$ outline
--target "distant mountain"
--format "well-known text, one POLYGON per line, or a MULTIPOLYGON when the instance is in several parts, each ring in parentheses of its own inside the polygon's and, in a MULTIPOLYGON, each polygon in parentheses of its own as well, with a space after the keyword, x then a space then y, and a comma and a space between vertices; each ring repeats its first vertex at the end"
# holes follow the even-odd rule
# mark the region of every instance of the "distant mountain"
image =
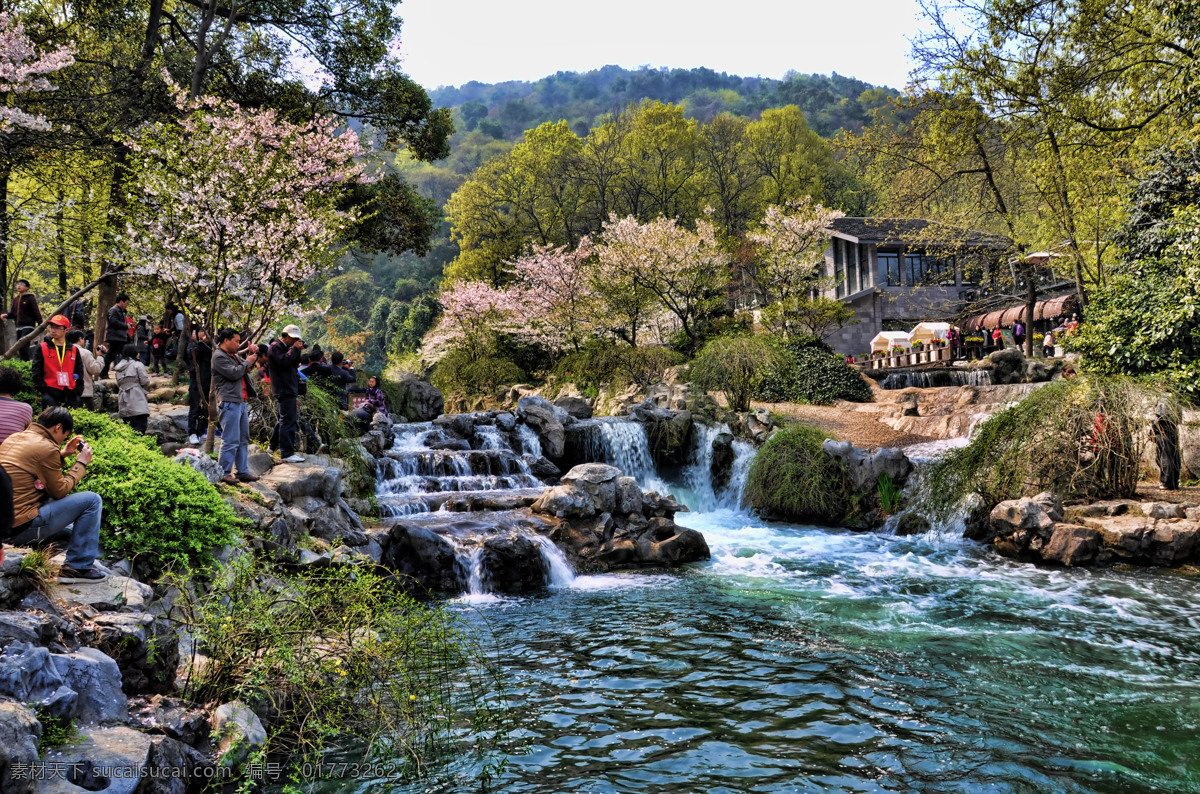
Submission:
POLYGON ((499 140, 518 140, 525 131, 547 121, 567 120, 582 138, 603 114, 617 114, 628 105, 647 99, 682 105, 688 115, 705 123, 724 111, 753 117, 765 109, 793 104, 801 108, 811 129, 826 138, 843 129, 857 132, 871 120, 871 110, 885 105, 898 91, 834 73, 829 75, 789 73, 782 80, 732 75, 705 68, 685 69, 627 69, 611 65, 584 73, 560 72, 534 82, 514 81, 492 84, 473 81, 458 87, 442 87, 428 91, 435 105, 454 108, 460 132, 478 129, 499 140))

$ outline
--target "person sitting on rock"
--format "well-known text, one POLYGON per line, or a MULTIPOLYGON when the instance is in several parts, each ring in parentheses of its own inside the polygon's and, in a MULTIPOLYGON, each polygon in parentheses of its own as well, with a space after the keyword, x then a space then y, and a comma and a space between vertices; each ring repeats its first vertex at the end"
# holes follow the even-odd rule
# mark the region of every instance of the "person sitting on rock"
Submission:
POLYGON ((150 385, 149 375, 144 364, 138 357, 139 349, 135 343, 126 343, 123 353, 124 358, 116 364, 113 370, 117 381, 118 391, 118 415, 138 433, 145 433, 148 425, 148 407, 147 390, 150 385))
POLYGON ((99 531, 103 504, 100 496, 91 492, 71 492, 85 475, 94 454, 79 435, 72 436, 74 421, 69 409, 58 406, 47 408, 30 427, 7 438, 0 446, 0 465, 11 478, 13 491, 14 520, 13 535, 7 541, 13 545, 40 545, 67 538, 66 561, 59 574, 59 581, 81 583, 102 581, 108 576, 93 565, 99 553, 99 531), (63 465, 73 455, 76 460, 64 474, 63 465))
POLYGON ((367 402, 374 408, 375 412, 387 416, 389 415, 386 404, 386 398, 379 384, 379 379, 375 376, 369 377, 365 394, 367 402))

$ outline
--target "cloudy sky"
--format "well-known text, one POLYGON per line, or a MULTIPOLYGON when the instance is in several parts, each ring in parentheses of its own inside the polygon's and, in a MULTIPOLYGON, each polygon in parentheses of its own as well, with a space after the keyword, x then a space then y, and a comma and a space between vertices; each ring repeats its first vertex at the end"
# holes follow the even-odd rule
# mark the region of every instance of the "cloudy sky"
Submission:
POLYGON ((606 0, 603 4, 560 0, 403 0, 400 11, 404 21, 401 52, 406 73, 428 88, 471 81, 533 80, 560 70, 585 71, 609 64, 632 68, 644 65, 686 68, 704 66, 729 73, 779 78, 790 68, 805 73, 833 72, 899 88, 907 81, 909 41, 917 31, 917 0, 606 0))

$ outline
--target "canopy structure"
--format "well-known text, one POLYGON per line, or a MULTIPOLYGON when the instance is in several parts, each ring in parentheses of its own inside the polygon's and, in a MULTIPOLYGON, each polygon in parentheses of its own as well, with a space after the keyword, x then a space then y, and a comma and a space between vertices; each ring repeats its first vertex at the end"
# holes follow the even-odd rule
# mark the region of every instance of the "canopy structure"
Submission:
POLYGON ((893 346, 898 345, 908 349, 911 345, 910 335, 902 331, 884 331, 876 335, 871 341, 871 348, 872 352, 880 351, 889 352, 893 346))
POLYGON ((914 327, 910 334, 910 338, 912 342, 920 341, 924 344, 934 340, 945 340, 951 324, 943 322, 922 322, 914 327))
MULTIPOLYGON (((1025 314, 1024 304, 971 317, 964 322, 962 326, 966 331, 975 331, 1000 327, 1010 327, 1019 320, 1024 322, 1025 314)), ((1077 297, 1074 293, 1047 300, 1039 301, 1034 306, 1034 320, 1051 320, 1077 312, 1077 297)))

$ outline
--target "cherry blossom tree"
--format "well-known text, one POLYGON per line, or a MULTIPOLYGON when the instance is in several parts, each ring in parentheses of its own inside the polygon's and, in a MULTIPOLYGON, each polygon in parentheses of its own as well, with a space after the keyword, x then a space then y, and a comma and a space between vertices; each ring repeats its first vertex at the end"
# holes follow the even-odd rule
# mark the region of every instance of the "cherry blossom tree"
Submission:
POLYGON ((35 114, 9 104, 12 97, 24 94, 55 91, 48 76, 73 64, 74 58, 70 48, 62 47, 46 52, 38 53, 34 44, 26 35, 21 21, 9 13, 0 11, 0 96, 4 101, 0 103, 0 134, 7 135, 17 130, 49 132, 52 126, 43 115, 35 114))
POLYGON ((698 335, 697 321, 723 299, 722 287, 728 282, 730 257, 718 244, 713 223, 706 220, 698 220, 693 231, 679 225, 674 219, 660 218, 644 224, 632 216, 621 218, 611 215, 604 228, 597 251, 600 263, 599 281, 620 287, 609 292, 619 299, 625 293, 636 304, 637 291, 641 290, 655 298, 662 308, 677 318, 683 331, 694 344, 698 335))
POLYGON ((178 91, 175 100, 184 114, 180 121, 145 125, 130 141, 130 211, 121 245, 128 272, 158 278, 180 296, 186 314, 211 331, 222 323, 247 330, 249 337, 257 336, 284 310, 302 302, 305 283, 329 269, 340 255, 344 234, 361 218, 357 209, 341 209, 339 201, 354 183, 368 181, 362 165, 354 160, 363 153, 354 131, 337 132, 333 120, 320 117, 301 124, 290 123, 272 110, 246 110, 233 103, 208 97, 191 100, 178 91))
POLYGON ((592 287, 592 269, 589 264, 594 252, 590 240, 585 237, 573 251, 563 247, 535 247, 531 254, 516 258, 509 265, 515 277, 514 298, 523 305, 527 322, 524 333, 556 351, 571 348, 578 350, 593 326, 598 293, 592 287))
POLYGON ((825 249, 828 243, 832 221, 845 216, 841 211, 828 209, 807 197, 789 204, 786 208, 775 205, 769 206, 758 231, 748 233, 747 237, 756 248, 759 269, 758 278, 759 285, 770 300, 786 300, 798 297, 821 285, 825 249))
POLYGON ((444 310, 437 324, 426 337, 423 344, 425 356, 433 360, 439 359, 452 349, 464 350, 473 361, 486 356, 492 343, 498 334, 517 334, 524 330, 526 306, 521 291, 510 287, 498 289, 479 281, 460 281, 442 290, 438 298, 444 310))

